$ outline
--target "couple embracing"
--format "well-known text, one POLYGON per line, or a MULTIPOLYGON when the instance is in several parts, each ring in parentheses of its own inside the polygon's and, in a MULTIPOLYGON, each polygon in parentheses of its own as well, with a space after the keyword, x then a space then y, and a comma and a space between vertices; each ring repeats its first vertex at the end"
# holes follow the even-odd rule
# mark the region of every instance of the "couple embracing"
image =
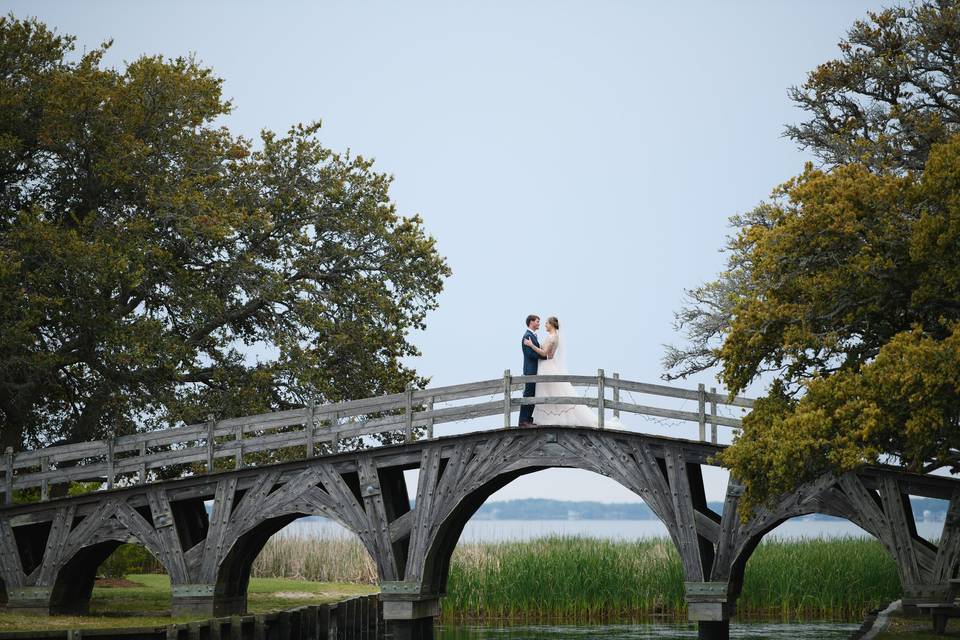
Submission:
MULTIPOLYGON (((540 317, 531 313, 526 319, 527 329, 522 340, 522 348, 524 360, 523 375, 567 375, 567 371, 564 358, 564 346, 561 338, 559 320, 554 316, 548 317, 545 324, 547 335, 544 339, 542 345, 536 332, 540 329, 540 317)), ((547 404, 545 405, 523 405, 520 410, 519 427, 543 425, 558 426, 577 426, 598 427, 597 413, 583 405, 547 404)), ((523 397, 571 397, 576 395, 574 388, 569 382, 525 383, 523 397)))

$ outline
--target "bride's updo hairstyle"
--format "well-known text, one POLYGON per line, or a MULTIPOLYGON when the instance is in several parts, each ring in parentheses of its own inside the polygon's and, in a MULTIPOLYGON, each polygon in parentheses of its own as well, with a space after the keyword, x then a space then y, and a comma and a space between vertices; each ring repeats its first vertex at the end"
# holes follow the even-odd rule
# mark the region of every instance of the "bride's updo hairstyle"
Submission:
POLYGON ((547 324, 552 326, 555 330, 559 330, 559 323, 558 319, 554 316, 552 316, 547 318, 547 324))

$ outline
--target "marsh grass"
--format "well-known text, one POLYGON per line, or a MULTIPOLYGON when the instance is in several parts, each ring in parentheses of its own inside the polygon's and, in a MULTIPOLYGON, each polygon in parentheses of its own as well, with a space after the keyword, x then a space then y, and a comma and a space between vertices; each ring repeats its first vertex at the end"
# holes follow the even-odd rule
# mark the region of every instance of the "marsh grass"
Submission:
MULTIPOLYGON (((615 541, 590 538, 557 536, 528 541, 459 544, 452 559, 447 593, 442 602, 442 618, 449 621, 505 620, 518 621, 620 621, 656 617, 685 620, 684 577, 677 553, 669 540, 615 541)), ((877 541, 858 538, 783 540, 773 539, 760 545, 747 564, 743 590, 737 604, 739 618, 851 620, 861 618, 868 610, 899 596, 900 588, 895 565, 877 541)), ((376 583, 376 570, 370 557, 356 539, 277 536, 270 540, 254 564, 253 576, 291 578, 318 581, 376 583)))

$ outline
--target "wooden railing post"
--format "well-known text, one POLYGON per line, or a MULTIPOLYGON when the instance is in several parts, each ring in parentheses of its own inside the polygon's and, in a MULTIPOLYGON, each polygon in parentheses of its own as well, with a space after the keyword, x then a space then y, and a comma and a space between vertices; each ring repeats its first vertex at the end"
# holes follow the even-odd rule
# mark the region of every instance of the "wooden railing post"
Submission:
POLYGON ((412 383, 408 383, 406 388, 405 405, 405 441, 408 442, 412 441, 413 435, 413 387, 412 383))
MULTIPOLYGON (((613 391, 613 402, 619 404, 620 398, 619 373, 615 372, 613 375, 613 379, 615 380, 613 391)), ((620 413, 619 408, 613 408, 613 418, 620 418, 620 413)))
POLYGON ((333 434, 331 441, 331 449, 332 453, 339 453, 340 439, 336 431, 339 425, 339 414, 335 412, 330 416, 330 427, 333 434))
MULTIPOLYGON (((49 484, 48 480, 45 476, 41 481, 41 501, 47 501, 49 498, 49 484)), ((40 470, 42 474, 46 474, 49 468, 48 458, 45 456, 40 458, 40 470)))
POLYGON ((244 429, 243 424, 239 424, 235 427, 234 438, 236 443, 235 458, 235 468, 238 469, 242 468, 244 464, 243 453, 244 429))
POLYGON ((146 481, 146 476, 147 472, 145 459, 146 455, 146 442, 140 442, 138 454, 141 459, 138 472, 138 483, 143 485, 146 481))
POLYGON ((504 395, 503 402, 503 410, 504 428, 510 428, 511 424, 511 394, 512 378, 510 369, 506 369, 504 373, 503 391, 504 395))
POLYGON ((115 477, 115 437, 111 433, 107 440, 107 489, 111 489, 114 487, 115 477))
POLYGON ((717 412, 716 392, 716 388, 712 387, 710 391, 711 395, 711 441, 713 444, 717 444, 718 438, 717 412))
MULTIPOLYGON (((427 426, 427 438, 432 439, 434 435, 434 419, 432 416, 428 419, 427 426)), ((432 413, 434 408, 434 401, 433 397, 430 397, 427 402, 427 411, 432 413)))
POLYGON ((705 408, 705 389, 704 384, 700 383, 698 386, 698 415, 699 437, 700 441, 706 441, 706 431, 705 408))
POLYGON ((306 439, 305 443, 306 449, 306 458, 308 459, 314 457, 315 453, 315 432, 316 422, 315 418, 316 412, 316 404, 314 400, 310 400, 308 404, 309 412, 308 422, 305 424, 306 432, 306 439))
POLYGON ((597 381, 598 389, 598 426, 600 429, 604 429, 605 408, 604 404, 605 396, 605 378, 603 369, 598 369, 597 381))
POLYGON ((6 447, 4 457, 5 455, 5 504, 9 505, 13 504, 14 478, 14 452, 12 447, 6 447))
POLYGON ((207 460, 207 473, 212 473, 214 469, 214 445, 215 447, 214 439, 216 422, 213 414, 207 414, 207 444, 206 448, 207 460))

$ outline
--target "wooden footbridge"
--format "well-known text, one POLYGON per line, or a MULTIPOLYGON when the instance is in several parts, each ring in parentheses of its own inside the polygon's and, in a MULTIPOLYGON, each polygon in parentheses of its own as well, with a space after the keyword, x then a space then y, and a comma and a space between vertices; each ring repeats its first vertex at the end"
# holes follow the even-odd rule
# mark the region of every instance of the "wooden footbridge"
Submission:
POLYGON ((6 454, 1 485, 6 497, 0 511, 0 577, 8 608, 56 613, 86 613, 98 565, 120 544, 131 542, 147 547, 171 576, 173 613, 199 612, 225 616, 245 612, 251 564, 271 535, 298 518, 314 514, 332 518, 356 533, 377 564, 384 611, 395 638, 429 638, 448 577, 451 554, 467 521, 491 494, 522 475, 553 467, 580 468, 609 477, 636 493, 665 524, 682 560, 690 621, 698 621, 701 638, 727 638, 747 559, 767 532, 789 518, 818 512, 848 519, 880 540, 897 564, 906 603, 951 602, 960 552, 960 480, 877 467, 804 485, 742 522, 737 506, 742 487, 730 480, 722 514, 709 509, 701 470, 719 450, 717 428, 737 428, 740 423, 729 411, 748 411, 753 401, 710 391, 639 383, 600 373, 596 376, 515 376, 368 399, 206 423, 106 440, 6 454), (599 425, 511 427, 511 414, 527 403, 584 404, 596 408, 599 425), (630 413, 698 424, 699 440, 665 437, 603 427, 608 414, 630 413), (950 501, 944 531, 937 547, 917 535, 909 495, 933 497, 950 501), (582 398, 522 398, 516 393, 524 383, 566 381, 586 390, 582 398), (100 481, 103 489, 74 497, 50 497, 63 482, 100 481), (469 419, 488 430, 438 436, 435 430, 469 419), (21 489, 39 489, 41 501, 16 505, 12 496, 21 489), (404 471, 417 470, 416 501, 410 504, 404 471), (636 396, 652 398, 651 404, 637 404, 636 396))

